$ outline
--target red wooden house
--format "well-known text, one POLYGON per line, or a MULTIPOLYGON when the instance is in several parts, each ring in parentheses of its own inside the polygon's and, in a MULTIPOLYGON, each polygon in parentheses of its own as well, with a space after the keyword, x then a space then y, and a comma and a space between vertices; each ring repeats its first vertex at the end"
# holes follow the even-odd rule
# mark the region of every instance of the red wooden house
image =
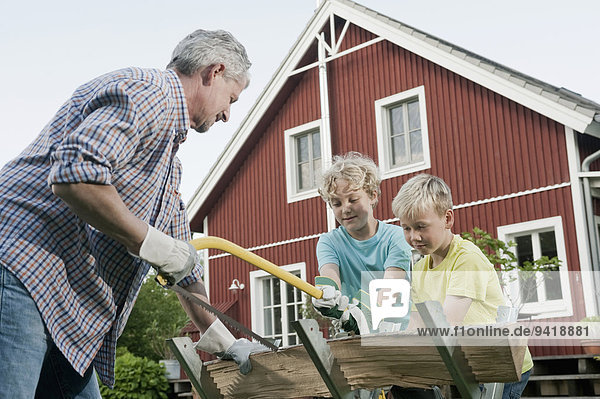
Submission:
MULTIPOLYGON (((520 260, 555 255, 563 261, 559 279, 541 283, 534 298, 521 309, 535 317, 554 321, 576 321, 587 315, 599 313, 596 293, 600 287, 591 272, 600 268, 598 260, 600 161, 600 105, 564 88, 558 88, 484 58, 348 0, 324 0, 188 205, 192 230, 234 242, 311 282, 317 272, 315 249, 318 236, 336 227, 333 216, 316 192, 315 177, 334 155, 353 150, 369 155, 378 162, 383 174, 382 196, 374 216, 395 224, 390 205, 401 184, 416 173, 426 172, 441 176, 452 188, 456 210, 455 234, 477 226, 504 240, 517 240, 520 260)), ((264 337, 282 337, 285 344, 295 344, 296 337, 288 322, 296 319, 303 301, 298 291, 228 254, 211 249, 205 253, 206 282, 211 301, 264 337), (244 289, 230 289, 234 278, 245 285, 244 289)), ((578 353, 579 347, 535 348, 531 351, 536 355, 578 353)))

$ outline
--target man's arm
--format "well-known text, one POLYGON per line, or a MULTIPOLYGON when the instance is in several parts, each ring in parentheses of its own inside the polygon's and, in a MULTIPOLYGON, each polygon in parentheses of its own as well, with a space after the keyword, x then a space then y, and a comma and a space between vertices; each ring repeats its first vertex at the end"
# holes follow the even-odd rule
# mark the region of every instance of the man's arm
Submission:
MULTIPOLYGON (((52 188, 54 193, 59 197, 84 221, 126 246, 131 253, 138 255, 142 249, 143 245, 152 229, 143 221, 130 212, 112 185, 76 184, 54 184, 52 188)), ((211 314, 199 306, 191 304, 184 298, 179 297, 182 306, 202 334, 201 339, 196 344, 197 348, 211 353, 215 353, 225 359, 232 359, 238 363, 243 374, 247 374, 251 369, 249 356, 252 352, 265 349, 262 345, 241 339, 236 340, 226 327, 211 314)), ((206 291, 201 281, 187 285, 186 290, 207 301, 206 291)), ((157 232, 153 236, 154 245, 158 234, 158 244, 164 244, 165 240, 181 241, 157 232)), ((182 248, 187 248, 187 242, 184 247, 175 245, 175 251, 181 252, 182 248)), ((174 263, 180 263, 185 257, 178 257, 174 263)), ((193 251, 194 260, 196 255, 195 249, 184 249, 188 251, 193 251)), ((165 270, 165 265, 160 265, 159 269, 165 270)), ((166 265, 166 269, 172 269, 171 265, 166 265)))
MULTIPOLYGON (((216 317, 198 305, 195 304, 182 296, 177 294, 182 306, 192 321, 203 335, 206 330, 216 319, 216 317)), ((188 291, 204 301, 209 303, 204 284, 201 282, 195 282, 184 288, 188 291)))
MULTIPOLYGON (((142 244, 148 231, 148 226, 145 222, 138 218, 126 207, 113 185, 104 185, 80 183, 76 184, 53 184, 52 191, 60 198, 84 221, 124 245, 131 253, 138 255, 142 244)), ((183 307, 201 332, 204 332, 216 318, 202 308, 191 304, 186 300, 180 298, 183 307)), ((202 283, 194 283, 185 288, 190 292, 199 295, 202 299, 207 300, 206 291, 202 283)))
POLYGON ((124 245, 132 253, 137 255, 148 231, 148 226, 145 222, 138 218, 126 207, 113 185, 105 185, 81 183, 75 184, 52 184, 53 193, 63 200, 82 220, 124 245))

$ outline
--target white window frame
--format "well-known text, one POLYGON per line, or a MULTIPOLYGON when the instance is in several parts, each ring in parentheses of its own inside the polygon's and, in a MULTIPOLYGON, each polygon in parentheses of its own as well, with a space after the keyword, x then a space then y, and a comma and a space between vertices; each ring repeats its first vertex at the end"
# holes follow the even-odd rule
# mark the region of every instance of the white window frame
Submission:
POLYGON ((378 161, 383 180, 431 168, 426 106, 424 85, 380 99, 375 101, 375 112, 378 152, 378 161), (397 167, 391 167, 390 129, 389 126, 389 109, 394 106, 408 101, 415 98, 418 98, 420 116, 423 151, 423 160, 421 161, 397 167))
MULTIPOLYGON (((519 312, 531 315, 531 319, 538 319, 558 317, 567 317, 573 315, 572 298, 571 294, 563 228, 563 224, 561 216, 557 216, 541 219, 497 227, 498 239, 507 242, 511 240, 518 235, 554 230, 557 249, 557 256, 562 261, 559 270, 561 283, 562 299, 552 300, 543 300, 543 295, 541 295, 543 301, 525 303, 519 312)), ((511 276, 514 280, 507 285, 508 293, 520 293, 519 281, 517 277, 517 271, 513 271, 511 276)), ((542 285, 538 287, 538 294, 544 290, 543 281, 542 285)), ((534 246, 539 244, 533 243, 534 246)))
POLYGON ((285 130, 285 142, 286 178, 287 198, 289 203, 315 197, 319 195, 316 187, 313 189, 297 192, 297 186, 298 178, 295 145, 295 138, 299 136, 314 130, 319 130, 320 135, 321 157, 322 167, 326 155, 323 151, 325 138, 322 131, 321 120, 317 120, 289 129, 285 130))
MULTIPOLYGON (((251 314, 252 330, 261 335, 265 335, 263 315, 263 303, 262 280, 265 278, 277 278, 267 272, 262 270, 250 271, 250 288, 251 314)), ((288 346, 288 334, 295 334, 295 331, 289 331, 287 323, 287 283, 282 281, 282 286, 280 292, 282 296, 282 304, 281 321, 282 326, 281 333, 283 346, 288 346)), ((279 267, 291 273, 300 272, 300 278, 306 282, 306 262, 296 263, 279 267)), ((306 294, 302 293, 302 304, 306 299, 306 294)))

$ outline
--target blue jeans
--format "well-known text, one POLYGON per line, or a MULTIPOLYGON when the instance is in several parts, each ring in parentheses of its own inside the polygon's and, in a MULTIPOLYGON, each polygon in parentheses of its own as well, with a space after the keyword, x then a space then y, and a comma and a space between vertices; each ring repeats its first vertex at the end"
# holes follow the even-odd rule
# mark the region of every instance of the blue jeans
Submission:
POLYGON ((519 399, 527 384, 529 377, 531 373, 532 369, 531 369, 521 375, 521 381, 509 383, 504 384, 502 399, 519 399))
POLYGON ((41 398, 66 398, 101 399, 98 383, 93 367, 89 368, 83 377, 77 373, 55 345, 47 331, 36 305, 27 290, 15 276, 0 264, 0 374, 2 382, 0 384, 0 398, 22 399, 41 398))

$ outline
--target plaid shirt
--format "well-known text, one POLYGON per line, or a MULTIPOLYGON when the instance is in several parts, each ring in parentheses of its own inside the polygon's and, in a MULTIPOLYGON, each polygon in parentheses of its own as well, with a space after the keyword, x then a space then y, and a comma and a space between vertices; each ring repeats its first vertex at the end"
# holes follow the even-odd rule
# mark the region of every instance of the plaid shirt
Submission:
MULTIPOLYGON (((190 125, 186 102, 180 81, 174 71, 129 68, 103 75, 78 88, 34 141, 15 159, 9 162, 0 172, 0 262, 19 278, 34 299, 56 345, 81 375, 92 363, 105 385, 113 386, 116 342, 126 323, 144 278, 150 265, 129 255, 125 247, 79 219, 51 190, 51 185, 58 183, 90 183, 114 186, 128 209, 138 217, 173 237, 188 241, 191 237, 183 202, 178 191, 181 174, 181 164, 175 154, 190 125)), ((201 279, 202 270, 198 263, 191 276, 182 281, 183 286, 201 279)))

